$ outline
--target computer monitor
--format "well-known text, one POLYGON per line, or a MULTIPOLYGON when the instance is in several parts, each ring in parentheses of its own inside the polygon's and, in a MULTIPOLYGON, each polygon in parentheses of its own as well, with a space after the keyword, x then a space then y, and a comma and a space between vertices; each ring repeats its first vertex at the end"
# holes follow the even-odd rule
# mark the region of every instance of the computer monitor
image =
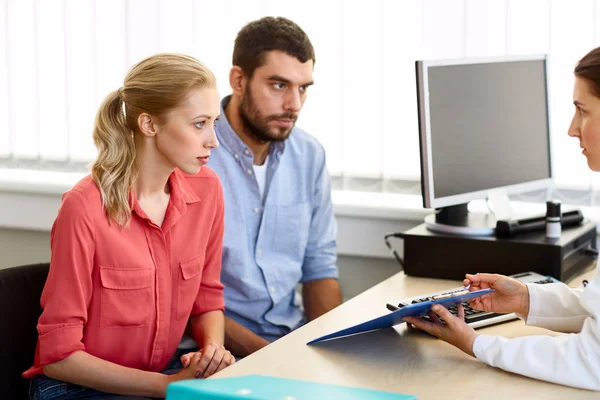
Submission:
POLYGON ((433 231, 466 235, 493 235, 496 221, 493 215, 468 213, 467 204, 473 199, 486 199, 492 193, 512 194, 548 188, 552 182, 550 150, 546 56, 523 56, 497 58, 432 61, 416 61, 416 70, 423 207, 436 209, 436 213, 426 218, 427 227, 433 231))

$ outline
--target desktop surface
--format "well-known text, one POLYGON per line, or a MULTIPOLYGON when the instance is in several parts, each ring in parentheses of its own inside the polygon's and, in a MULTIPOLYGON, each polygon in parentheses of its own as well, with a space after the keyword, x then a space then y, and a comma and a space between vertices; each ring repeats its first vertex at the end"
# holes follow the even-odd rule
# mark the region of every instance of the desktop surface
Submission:
MULTIPOLYGON (((409 297, 456 287, 459 281, 411 277, 400 272, 326 314, 215 375, 215 378, 257 374, 417 395, 421 399, 436 399, 440 398, 459 399, 484 398, 488 400, 514 398, 579 399, 598 399, 598 393, 566 387, 521 376, 490 367, 448 344, 421 332, 408 329, 404 323, 391 328, 333 340, 310 346, 305 345, 309 340, 389 312, 384 305, 389 302, 399 298, 409 297)), ((499 335, 510 337, 539 334, 557 334, 541 328, 529 327, 519 320, 479 329, 480 334, 499 335)), ((582 279, 590 279, 594 271, 594 265, 590 264, 587 269, 574 280, 567 282, 570 286, 578 286, 582 279)))

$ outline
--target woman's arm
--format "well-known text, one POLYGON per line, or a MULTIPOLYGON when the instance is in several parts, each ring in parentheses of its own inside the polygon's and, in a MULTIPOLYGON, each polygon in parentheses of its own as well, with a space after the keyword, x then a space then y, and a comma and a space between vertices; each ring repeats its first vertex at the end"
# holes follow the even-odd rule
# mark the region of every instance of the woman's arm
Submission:
POLYGON ((495 336, 485 336, 481 335, 476 338, 473 347, 473 351, 476 357, 488 364, 515 373, 555 383, 584 389, 600 391, 600 329, 597 321, 589 317, 580 333, 557 336, 530 336, 511 339, 495 336))
MULTIPOLYGON (((577 298, 576 304, 588 315, 577 334, 568 334, 555 337, 547 336, 533 336, 511 339, 488 336, 480 336, 474 341, 473 350, 477 357, 488 364, 513 372, 539 379, 575 387, 600 391, 600 277, 598 272, 595 277, 577 298)), ((565 293, 552 291, 556 297, 553 301, 544 303, 549 310, 547 314, 551 313, 553 307, 557 307, 560 312, 560 302, 567 304, 573 300, 571 290, 565 287, 565 293)), ((572 318, 557 318, 558 326, 564 328, 568 327, 567 322, 572 318)), ((553 318, 548 316, 544 324, 535 323, 547 327, 553 325, 548 323, 553 318)), ((574 324, 572 328, 580 328, 574 324)))
POLYGON ((446 321, 444 325, 435 317, 432 322, 424 321, 417 317, 406 317, 405 320, 437 337, 450 343, 490 365, 515 373, 551 382, 579 388, 600 391, 600 277, 597 275, 584 291, 580 298, 581 304, 589 313, 579 333, 556 336, 532 336, 508 339, 502 337, 478 335, 460 318, 453 315, 443 307, 436 308, 435 313, 446 321))
POLYGON ((191 293, 196 299, 192 308, 190 322, 193 336, 201 351, 183 355, 180 360, 185 368, 191 363, 196 365, 194 376, 205 378, 234 363, 235 359, 224 346, 224 305, 223 286, 220 279, 222 256, 222 247, 224 231, 224 203, 222 190, 219 179, 216 179, 215 215, 211 229, 209 240, 205 249, 205 263, 202 275, 202 280, 197 293, 191 293))
POLYGON ((526 317, 522 316, 528 325, 533 325, 556 331, 569 333, 581 331, 584 321, 591 313, 582 305, 581 300, 582 289, 572 289, 562 283, 554 283, 541 285, 537 284, 528 284, 530 309, 526 317))
MULTIPOLYGON (((66 358, 52 364, 44 366, 44 374, 51 378, 87 387, 109 393, 128 395, 154 397, 164 397, 169 382, 182 379, 184 374, 169 376, 160 373, 143 371, 126 367, 98 358, 83 351, 77 351, 66 358)), ((194 378, 192 368, 188 368, 187 372, 191 375, 188 379, 194 378)))
POLYGON ((218 345, 223 346, 224 342, 224 316, 222 311, 219 310, 215 311, 211 311, 198 315, 192 316, 190 320, 191 322, 192 332, 193 336, 200 348, 202 348, 211 343, 218 345))
POLYGON ((235 358, 224 346, 224 316, 222 311, 211 311, 201 314, 192 316, 190 320, 193 337, 200 347, 200 351, 193 353, 188 353, 182 357, 182 363, 185 368, 191 363, 196 365, 195 370, 194 377, 198 378, 201 377, 206 378, 212 375, 226 367, 235 363, 235 358))
POLYGON ((490 288, 495 290, 494 293, 477 298, 470 302, 471 307, 480 310, 501 313, 507 313, 514 312, 528 324, 562 332, 579 332, 583 326, 583 322, 591 313, 581 302, 582 289, 572 289, 562 283, 553 283, 541 285, 537 284, 525 284, 509 277, 496 274, 467 274, 464 284, 466 286, 470 285, 470 290, 474 290, 490 288))

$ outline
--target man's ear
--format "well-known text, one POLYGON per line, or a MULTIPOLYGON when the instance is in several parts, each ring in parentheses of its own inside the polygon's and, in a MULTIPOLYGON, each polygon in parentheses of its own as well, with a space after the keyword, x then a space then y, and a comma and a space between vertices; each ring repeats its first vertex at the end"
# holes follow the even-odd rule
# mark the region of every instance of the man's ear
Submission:
POLYGON ((157 134, 157 129, 156 125, 153 120, 152 116, 146 113, 141 113, 138 117, 137 121, 140 131, 144 136, 149 137, 153 137, 157 134))
POLYGON ((229 76, 229 80, 233 95, 243 96, 244 94, 246 83, 246 76, 243 70, 238 66, 233 66, 230 71, 229 76))

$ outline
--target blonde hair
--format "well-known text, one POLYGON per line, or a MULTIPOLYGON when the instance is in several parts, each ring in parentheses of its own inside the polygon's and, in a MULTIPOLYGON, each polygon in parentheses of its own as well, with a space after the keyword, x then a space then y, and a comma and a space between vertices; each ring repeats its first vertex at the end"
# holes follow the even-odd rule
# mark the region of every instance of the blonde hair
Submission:
POLYGON ((179 54, 157 54, 146 59, 133 66, 125 77, 123 87, 110 93, 103 101, 97 113, 93 133, 94 142, 98 150, 98 156, 92 166, 92 176, 101 193, 103 205, 106 211, 109 221, 114 220, 123 228, 128 224, 131 218, 130 197, 133 185, 138 175, 134 134, 139 131, 138 118, 141 113, 146 113, 160 120, 166 113, 182 104, 192 89, 216 86, 216 80, 212 72, 195 58, 179 54))

